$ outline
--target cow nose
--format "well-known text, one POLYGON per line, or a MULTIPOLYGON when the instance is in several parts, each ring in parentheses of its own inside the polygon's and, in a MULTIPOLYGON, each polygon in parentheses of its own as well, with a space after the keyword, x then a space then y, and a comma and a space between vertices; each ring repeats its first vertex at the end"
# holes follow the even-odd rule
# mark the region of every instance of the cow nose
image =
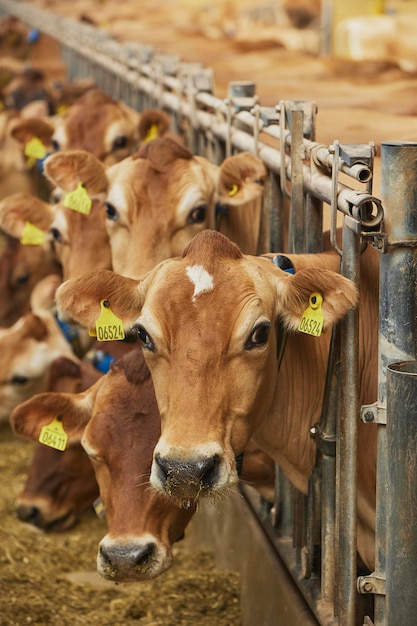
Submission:
POLYGON ((156 453, 155 460, 158 470, 158 477, 164 489, 171 495, 180 497, 183 499, 189 498, 194 499, 204 491, 210 489, 216 481, 220 462, 219 454, 206 458, 186 461, 163 457, 156 453))
POLYGON ((40 509, 34 505, 29 505, 21 504, 16 507, 17 516, 21 521, 32 524, 39 527, 42 527, 43 523, 42 515, 40 509))
POLYGON ((123 573, 127 573, 130 570, 134 571, 144 566, 153 555, 155 550, 155 545, 152 543, 144 543, 146 544, 118 545, 100 545, 99 550, 99 557, 106 577, 116 578, 123 573))

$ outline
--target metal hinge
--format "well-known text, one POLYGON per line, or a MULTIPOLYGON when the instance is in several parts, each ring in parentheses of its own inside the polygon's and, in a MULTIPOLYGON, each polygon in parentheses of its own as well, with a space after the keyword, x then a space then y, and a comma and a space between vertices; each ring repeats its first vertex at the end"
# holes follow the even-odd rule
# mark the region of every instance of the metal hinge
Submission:
POLYGON ((376 576, 375 573, 367 576, 360 576, 357 580, 357 589, 359 593, 364 594, 369 594, 386 595, 386 579, 381 577, 376 576))

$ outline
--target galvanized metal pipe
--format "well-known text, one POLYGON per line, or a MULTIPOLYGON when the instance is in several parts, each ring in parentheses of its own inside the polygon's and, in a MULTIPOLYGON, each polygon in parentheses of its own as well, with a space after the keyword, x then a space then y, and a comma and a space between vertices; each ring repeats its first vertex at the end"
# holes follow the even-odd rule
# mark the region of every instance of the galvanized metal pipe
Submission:
MULTIPOLYGON (((417 143, 383 142, 381 149, 381 192, 384 205, 384 228, 387 238, 387 254, 381 255, 380 272, 379 337, 378 366, 378 407, 381 413, 387 408, 387 367, 394 362, 415 360, 417 349, 417 339, 416 318, 417 310, 416 293, 417 271, 417 190, 416 186, 417 174, 417 143)), ((376 563, 374 576, 387 580, 387 603, 393 604, 396 571, 389 571, 386 560, 387 548, 387 505, 387 496, 396 495, 386 492, 389 452, 388 448, 386 427, 380 423, 378 430, 376 538, 376 563)), ((375 626, 392 626, 408 622, 397 621, 391 611, 389 621, 386 613, 385 596, 379 593, 375 599, 375 626)), ((387 421, 393 418, 387 413, 387 421)), ((405 602, 413 602, 412 596, 405 602)), ((417 612, 413 616, 414 621, 417 612)), ((406 440, 403 445, 407 446, 406 440)))
POLYGON ((417 361, 390 364, 387 370, 387 409, 388 485, 387 525, 391 530, 387 544, 386 615, 386 626, 397 626, 416 623, 417 609, 417 594, 415 589, 417 577, 417 507, 416 486, 417 462, 417 361))
MULTIPOLYGON (((348 312, 342 321, 341 348, 341 401, 340 420, 337 441, 337 539, 338 543, 337 566, 338 594, 337 612, 340 624, 344 626, 356 626, 356 581, 357 559, 356 552, 357 516, 357 447, 359 404, 359 322, 358 309, 356 308, 348 312)), ((342 273, 357 285, 359 284, 360 251, 360 224, 349 217, 345 217, 343 229, 343 242, 342 273)))

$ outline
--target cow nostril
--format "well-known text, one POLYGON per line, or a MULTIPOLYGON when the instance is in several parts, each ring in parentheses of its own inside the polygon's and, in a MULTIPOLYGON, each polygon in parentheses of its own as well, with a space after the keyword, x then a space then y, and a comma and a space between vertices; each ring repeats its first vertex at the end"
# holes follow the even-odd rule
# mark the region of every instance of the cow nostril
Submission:
POLYGON ((201 471, 200 475, 200 479, 203 484, 207 486, 212 484, 214 478, 219 464, 219 459, 218 455, 214 455, 214 456, 204 460, 198 464, 201 471))
POLYGON ((132 556, 135 565, 140 565, 144 563, 153 555, 154 551, 154 544, 148 543, 137 547, 136 549, 132 550, 132 556))

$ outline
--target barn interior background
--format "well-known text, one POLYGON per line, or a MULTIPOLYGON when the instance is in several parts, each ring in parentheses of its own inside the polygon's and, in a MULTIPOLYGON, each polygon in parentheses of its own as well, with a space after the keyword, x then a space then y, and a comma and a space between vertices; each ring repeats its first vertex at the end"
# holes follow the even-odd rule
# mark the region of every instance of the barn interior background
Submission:
MULTIPOLYGON (((417 3, 412 1, 314 2, 304 1, 256 3, 249 0, 232 2, 167 1, 163 2, 104 1, 83 0, 64 3, 52 0, 41 0, 24 3, 2 1, 0 6, 6 13, 19 14, 23 22, 48 34, 48 38, 41 36, 32 46, 28 57, 20 59, 23 65, 29 62, 42 68, 52 80, 87 76, 95 63, 83 57, 82 45, 90 46, 93 33, 98 33, 92 45, 108 58, 104 73, 97 73, 114 96, 134 98, 120 77, 120 65, 125 63, 111 43, 141 44, 130 58, 130 69, 146 71, 154 50, 164 59, 163 77, 151 74, 152 93, 145 96, 145 103, 161 103, 169 109, 169 83, 176 78, 179 59, 188 64, 199 63, 213 71, 206 76, 212 95, 221 100, 235 98, 243 123, 245 114, 260 105, 268 136, 267 145, 284 137, 276 127, 272 112, 280 103, 313 102, 314 131, 308 139, 327 147, 337 141, 343 146, 361 146, 361 158, 372 171, 372 180, 359 187, 374 219, 381 192, 381 143, 417 141, 417 47, 415 36, 417 21, 417 3), (73 19, 74 27, 63 33, 53 15, 73 19), (51 21, 40 22, 37 12, 30 13, 30 7, 51 12, 51 21), (376 147, 376 155, 366 149, 370 141, 376 147), (54 38, 63 45, 63 57, 58 44, 54 48, 54 38), (79 54, 71 54, 78 40, 79 54)), ((252 521, 241 530, 234 543, 229 538, 236 532, 234 519, 242 514, 234 501, 225 512, 205 513, 216 531, 207 546, 216 549, 218 563, 239 570, 243 579, 241 600, 243 624, 363 624, 363 614, 353 609, 339 621, 320 594, 320 584, 314 576, 302 579, 302 546, 297 546, 294 566, 290 560, 284 565, 272 550, 273 540, 251 515, 251 505, 262 515, 272 517, 250 493, 244 505, 246 514, 252 521), (237 556, 252 541, 255 549, 237 556), (285 581, 277 588, 277 578, 285 581)), ((112 591, 111 598, 106 597, 106 612, 111 611, 110 624, 117 624, 119 610, 125 610, 122 624, 239 623, 239 618, 226 612, 237 602, 234 590, 229 604, 221 597, 213 601, 220 608, 217 618, 206 608, 208 618, 180 613, 182 618, 161 616, 153 608, 130 609, 122 608, 120 596, 112 591)), ((12 610, 7 617, 0 618, 4 624, 43 623, 61 623, 77 623, 69 603, 63 612, 50 608, 42 618, 34 612, 38 602, 32 589, 23 604, 17 591, 11 590, 8 598, 3 600, 12 610), (24 607, 20 616, 17 605, 24 607)), ((364 581, 377 597, 373 623, 380 626, 404 623, 399 608, 387 609, 383 602, 386 592, 383 575, 364 581)), ((19 571, 19 584, 24 586, 24 574, 19 568, 26 564, 25 546, 19 553, 6 552, 3 558, 9 582, 12 570, 19 571)), ((86 539, 79 534, 57 540, 42 537, 37 543, 50 543, 53 550, 61 550, 86 539)), ((203 545, 207 528, 202 520, 192 525, 188 540, 190 545, 203 545)), ((233 136, 228 146, 227 127, 213 153, 218 156, 234 148, 233 136)), ((330 167, 327 176, 329 187, 322 193, 326 207, 332 204, 332 172, 330 167)), ((96 623, 96 613, 84 607, 80 623, 96 623)), ((22 481, 23 471, 20 454, 6 449, 4 459, 16 454, 18 466, 17 476, 22 481)), ((343 582, 350 603, 356 580, 343 582)), ((237 580, 220 576, 220 586, 237 580)), ((415 604, 408 602, 408 615, 415 615, 415 604)), ((407 246, 413 249, 415 233, 410 233, 407 246)), ((266 236, 271 241, 275 233, 271 224, 266 236)), ((5 432, 5 448, 13 444, 5 432)), ((172 111, 178 124, 178 111, 175 104, 172 111)), ((12 508, 12 499, 9 493, 6 508, 12 508)), ((268 148, 261 147, 258 153, 268 155, 268 148)), ((17 541, 25 532, 16 528, 17 541)), ((258 142, 252 129, 249 133, 253 142, 258 142)), ((79 563, 77 556, 67 570, 79 563)), ((3 543, 7 546, 8 536, 4 532, 3 543)), ((389 190, 382 190, 387 198, 391 199, 389 190)), ((293 122, 286 122, 286 133, 293 122)), ((374 237, 380 247, 382 238, 374 237)), ((166 611, 184 611, 177 607, 166 611)), ((412 209, 412 199, 406 205, 412 209)))

